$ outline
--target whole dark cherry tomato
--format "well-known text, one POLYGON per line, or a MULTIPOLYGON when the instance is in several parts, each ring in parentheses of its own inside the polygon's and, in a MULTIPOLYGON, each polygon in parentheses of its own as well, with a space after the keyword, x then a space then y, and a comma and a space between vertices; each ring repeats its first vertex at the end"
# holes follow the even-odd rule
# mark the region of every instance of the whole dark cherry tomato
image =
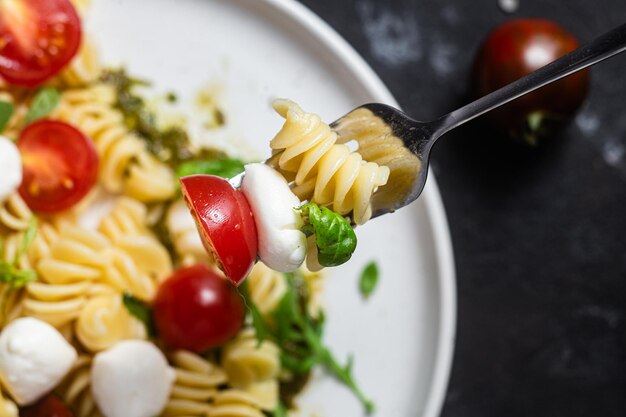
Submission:
POLYGON ((71 125, 63 122, 44 119, 34 122, 21 131, 17 144, 21 154, 23 167, 23 181, 19 188, 19 193, 30 208, 38 212, 52 213, 64 210, 72 206, 82 199, 91 189, 97 180, 98 166, 98 155, 92 141, 71 125))
POLYGON ((22 417, 74 417, 74 415, 66 405, 57 397, 53 395, 48 395, 33 405, 20 409, 19 416, 22 417))
POLYGON ((154 304, 154 319, 159 334, 170 349, 183 349, 199 353, 220 345, 226 342, 236 334, 243 324, 245 316, 245 308, 242 298, 234 286, 219 274, 205 265, 200 264, 179 269, 160 286, 154 304))
POLYGON ((11 83, 31 87, 39 85, 59 72, 71 59, 77 52, 81 38, 81 27, 78 15, 70 0, 1 0, 0 5, 0 75, 11 83))
POLYGON ((235 188, 225 179, 217 176, 207 175, 193 175, 180 178, 182 194, 196 221, 205 249, 217 259, 220 268, 235 285, 239 285, 249 273, 256 260, 258 246, 258 238, 255 223, 251 209, 243 193, 235 188))
MULTIPOLYGON (((483 96, 536 70, 579 47, 578 41, 567 31, 551 21, 539 19, 519 19, 504 23, 489 34, 480 49, 475 63, 474 82, 477 96, 483 96)), ((538 139, 551 133, 574 115, 586 97, 589 84, 589 71, 583 70, 539 89, 487 114, 486 117, 490 124, 516 138, 532 144, 536 143, 538 139)))

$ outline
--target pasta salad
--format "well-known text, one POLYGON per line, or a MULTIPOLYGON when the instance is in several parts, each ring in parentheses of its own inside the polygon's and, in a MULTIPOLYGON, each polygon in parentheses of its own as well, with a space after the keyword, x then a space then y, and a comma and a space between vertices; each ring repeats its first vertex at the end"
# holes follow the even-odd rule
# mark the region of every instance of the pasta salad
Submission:
MULTIPOLYGON (((324 279, 321 268, 346 262, 356 247, 356 237, 346 215, 359 225, 371 217, 371 197, 390 180, 390 168, 348 147, 349 138, 340 136, 318 117, 288 100, 277 100, 273 107, 286 122, 270 143, 273 155, 267 164, 245 164, 217 149, 198 148, 180 123, 163 127, 135 89, 145 81, 133 78, 122 69, 104 69, 94 46, 82 30, 80 13, 88 13, 81 2, 20 0, 0 3, 0 161, 4 170, 0 185, 0 417, 35 416, 117 417, 192 416, 285 416, 316 365, 324 368, 351 389, 369 412, 375 406, 352 377, 352 362, 340 363, 323 342, 324 315, 320 300, 324 279), (245 171, 240 191, 226 180, 245 171)), ((222 115, 216 110, 215 123, 224 123, 222 115)))

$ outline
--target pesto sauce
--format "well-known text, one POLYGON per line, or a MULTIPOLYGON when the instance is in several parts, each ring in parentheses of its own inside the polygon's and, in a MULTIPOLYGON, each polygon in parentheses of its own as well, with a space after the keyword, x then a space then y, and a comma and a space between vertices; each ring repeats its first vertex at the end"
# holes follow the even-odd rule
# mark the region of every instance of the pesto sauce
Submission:
MULTIPOLYGON (((102 76, 102 81, 113 86, 117 94, 116 106, 122 113, 124 117, 124 123, 128 129, 135 133, 141 138, 145 140, 148 150, 162 161, 175 168, 182 162, 198 157, 193 151, 188 134, 184 129, 174 126, 163 129, 157 128, 155 115, 147 109, 144 99, 132 91, 136 85, 149 85, 148 82, 130 77, 123 68, 116 70, 106 70, 102 76)), ((177 99, 172 94, 168 99, 177 99)))

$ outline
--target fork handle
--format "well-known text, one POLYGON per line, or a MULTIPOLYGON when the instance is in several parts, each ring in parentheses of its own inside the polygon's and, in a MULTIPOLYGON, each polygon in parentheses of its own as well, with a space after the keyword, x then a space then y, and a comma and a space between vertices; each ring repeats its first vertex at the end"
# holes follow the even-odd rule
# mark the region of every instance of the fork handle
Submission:
POLYGON ((579 48, 549 64, 513 82, 442 117, 439 121, 438 137, 452 129, 485 113, 545 85, 613 56, 626 50, 626 23, 600 36, 588 45, 579 48))

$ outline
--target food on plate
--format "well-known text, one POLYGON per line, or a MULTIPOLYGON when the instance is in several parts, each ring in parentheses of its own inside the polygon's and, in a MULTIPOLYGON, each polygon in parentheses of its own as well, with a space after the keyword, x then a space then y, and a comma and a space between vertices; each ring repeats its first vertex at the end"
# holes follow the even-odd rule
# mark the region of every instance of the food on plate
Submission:
POLYGON ((34 87, 49 79, 60 71, 71 59, 78 49, 81 37, 81 27, 79 17, 70 0, 39 1, 35 0, 9 0, 0 3, 0 38, 2 42, 0 49, 0 76, 12 84, 34 87))
POLYGON ((98 170, 98 155, 93 142, 80 131, 71 125, 60 121, 50 120, 40 120, 30 124, 21 131, 17 144, 21 154, 23 174, 23 179, 19 188, 20 194, 30 208, 39 212, 56 212, 64 210, 74 205, 86 195, 96 183, 98 170))
POLYGON ((28 405, 33 403, 53 389, 61 380, 72 366, 77 357, 77 352, 54 327, 40 320, 28 316, 14 321, 4 328, 0 334, 0 380, 18 405, 28 405))
POLYGON ((256 226, 252 211, 248 202, 243 193, 235 188, 226 180, 218 176, 206 175, 192 175, 181 178, 181 190, 187 204, 193 211, 203 243, 207 252, 213 255, 219 266, 233 283, 238 284, 247 276, 256 260, 258 249, 258 242, 256 226))
POLYGON ((193 266, 180 268, 161 285, 154 301, 154 317, 157 330, 160 336, 169 348, 177 350, 183 349, 194 352, 203 352, 215 347, 220 346, 235 336, 242 326, 245 318, 245 308, 243 300, 235 288, 226 281, 223 277, 206 265, 199 264, 193 266))
POLYGON ((390 171, 388 167, 379 165, 373 162, 365 162, 359 151, 351 151, 348 145, 338 141, 337 134, 315 114, 305 112, 294 102, 287 100, 276 100, 273 107, 285 120, 283 127, 271 141, 270 146, 273 151, 280 154, 275 167, 287 178, 293 180, 295 186, 292 191, 301 199, 321 205, 328 205, 330 209, 342 215, 352 214, 352 218, 357 225, 367 221, 372 214, 370 201, 377 188, 386 185, 390 171))
MULTIPOLYGON (((504 23, 489 34, 483 43, 476 58, 474 72, 474 86, 476 95, 483 96, 520 78, 544 66, 577 48, 579 44, 574 36, 556 23, 548 20, 527 18, 512 20, 504 23)), ((530 144, 536 144, 540 138, 548 136, 558 127, 571 118, 580 107, 586 97, 589 84, 589 70, 583 70, 541 88, 487 114, 486 117, 491 125, 517 139, 530 144)))
POLYGON ((292 272, 299 268, 304 261, 306 250, 306 237, 301 230, 304 224, 302 218, 294 208, 300 206, 300 200, 291 192, 285 179, 276 171, 264 164, 257 163, 245 165, 245 175, 242 182, 241 189, 251 207, 258 235, 259 249, 259 258, 266 265, 273 269, 285 272, 292 272))
MULTIPOLYGON (((324 275, 301 266, 306 256, 311 267, 335 265, 349 259, 357 240, 345 214, 356 213, 360 224, 370 215, 366 198, 385 182, 385 167, 363 163, 353 179, 335 181, 342 198, 305 203, 297 195, 288 170, 261 164, 248 164, 218 149, 198 147, 182 123, 167 126, 149 107, 137 88, 147 83, 129 76, 123 69, 103 70, 94 43, 81 32, 78 16, 67 0, 12 1, 0 4, 0 33, 27 43, 12 43, 0 52, 23 66, 13 73, 0 65, 0 161, 6 173, 0 181, 0 415, 97 417, 250 416, 276 415, 291 407, 317 365, 349 387, 369 411, 374 407, 352 378, 352 361, 342 364, 322 341, 324 322, 322 295, 324 275), (72 56, 33 63, 23 59, 32 42, 65 42, 58 52, 64 57, 73 49, 72 56), (235 189, 226 179, 243 171, 247 171, 242 190, 235 189), (54 30, 54 11, 68 23, 54 30), (45 25, 40 28, 26 26, 25 16, 45 25), (336 214, 326 204, 344 210, 336 214), (195 219, 184 203, 194 207, 195 219)), ((279 137, 286 141, 285 128, 305 138, 314 132, 327 134, 335 148, 334 135, 316 116, 302 112, 292 102, 279 102, 288 120, 279 137)), ((326 172, 326 164, 315 162, 310 175, 326 172)), ((352 152, 349 160, 362 160, 352 152)))
POLYGON ((108 417, 149 417, 159 414, 163 409, 168 399, 175 376, 164 355, 154 344, 139 340, 128 340, 117 344, 110 348, 95 355, 92 366, 91 383, 94 399, 102 413, 108 417))

